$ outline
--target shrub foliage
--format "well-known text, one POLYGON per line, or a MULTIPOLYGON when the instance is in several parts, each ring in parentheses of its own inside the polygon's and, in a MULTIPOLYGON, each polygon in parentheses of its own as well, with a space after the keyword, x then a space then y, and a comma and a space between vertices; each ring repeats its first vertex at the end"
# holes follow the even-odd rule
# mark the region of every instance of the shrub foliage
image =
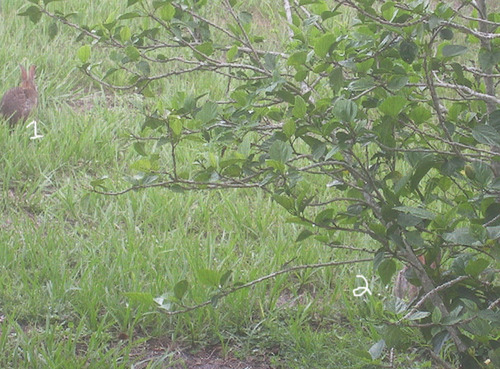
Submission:
MULTIPOLYGON (((412 305, 403 304, 387 322, 386 342, 378 343, 369 351, 377 361, 385 344, 403 341, 407 326, 420 327, 440 363, 459 362, 464 369, 500 364, 500 290, 497 277, 500 269, 500 154, 500 99, 496 96, 500 77, 500 14, 484 1, 433 1, 317 0, 283 1, 283 31, 289 34, 282 50, 270 50, 269 35, 253 24, 253 10, 242 1, 170 0, 128 0, 126 11, 109 15, 102 23, 90 25, 76 23, 70 14, 61 13, 50 0, 33 1, 21 12, 36 23, 43 15, 77 30, 82 44, 77 53, 83 72, 104 87, 144 95, 144 123, 133 139, 139 159, 131 165, 130 187, 125 190, 159 187, 175 190, 234 188, 260 188, 290 213, 289 221, 302 227, 298 242, 311 237, 334 248, 342 246, 345 233, 361 234, 364 245, 348 245, 352 253, 373 252, 373 266, 383 284, 390 284, 400 264, 408 265, 403 278, 420 287, 420 295, 412 305), (156 99, 169 78, 190 73, 212 73, 227 87, 227 95, 221 98, 204 91, 200 96, 182 90, 168 101, 156 99), (204 146, 204 154, 192 165, 181 164, 182 150, 194 143, 204 146), (109 60, 96 60, 93 55, 94 48, 109 50, 109 60), (447 341, 453 344, 455 354, 438 356, 447 341)), ((188 286, 185 281, 176 286, 175 299, 182 299, 188 286)), ((95 189, 106 192, 104 178, 91 182, 95 189)))

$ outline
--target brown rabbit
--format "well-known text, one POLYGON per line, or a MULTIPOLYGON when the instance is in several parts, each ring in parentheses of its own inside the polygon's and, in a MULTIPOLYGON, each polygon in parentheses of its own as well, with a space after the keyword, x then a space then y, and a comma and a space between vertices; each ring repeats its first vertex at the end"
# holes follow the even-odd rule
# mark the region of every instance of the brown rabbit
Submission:
POLYGON ((20 66, 21 72, 21 83, 19 87, 15 87, 7 91, 4 95, 0 103, 0 113, 4 118, 9 120, 9 123, 12 128, 19 120, 25 122, 37 104, 38 98, 38 94, 34 79, 35 79, 35 72, 36 66, 31 64, 28 74, 23 66, 20 66))

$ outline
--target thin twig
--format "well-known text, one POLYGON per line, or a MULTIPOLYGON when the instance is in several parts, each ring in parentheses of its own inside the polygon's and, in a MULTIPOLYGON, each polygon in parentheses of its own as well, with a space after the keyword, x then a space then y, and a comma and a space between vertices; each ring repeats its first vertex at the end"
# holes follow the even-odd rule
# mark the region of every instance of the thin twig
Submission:
MULTIPOLYGON (((213 297, 222 298, 239 290, 253 286, 266 280, 274 278, 280 275, 289 273, 297 270, 314 269, 336 266, 370 262, 374 260, 371 258, 367 258, 365 259, 361 259, 345 261, 333 261, 324 263, 310 264, 295 266, 277 271, 261 277, 246 283, 221 292, 213 297)), ((166 311, 162 310, 163 313, 170 316, 186 313, 209 305, 213 303, 212 299, 211 299, 202 303, 179 310, 173 311, 166 311)))
MULTIPOLYGON (((290 24, 294 23, 293 22, 291 10, 291 6, 289 0, 283 0, 284 4, 284 8, 287 21, 290 24)), ((293 30, 289 27, 287 27, 287 29, 290 39, 294 36, 294 34, 293 30)))
POLYGON ((408 319, 411 315, 418 311, 419 308, 423 305, 426 300, 434 294, 438 292, 446 289, 457 283, 470 278, 470 276, 466 276, 461 276, 456 278, 441 285, 436 287, 424 295, 403 318, 399 319, 401 320, 399 321, 408 319))

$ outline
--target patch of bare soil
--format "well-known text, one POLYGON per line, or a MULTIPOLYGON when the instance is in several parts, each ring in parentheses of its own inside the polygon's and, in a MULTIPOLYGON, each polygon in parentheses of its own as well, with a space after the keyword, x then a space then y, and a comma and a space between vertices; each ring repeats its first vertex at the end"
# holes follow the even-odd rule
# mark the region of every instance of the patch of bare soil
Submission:
POLYGON ((174 344, 166 339, 151 339, 138 347, 137 346, 131 354, 132 358, 136 363, 133 368, 142 369, 153 363, 158 364, 161 360, 162 364, 159 368, 183 369, 272 369, 272 367, 266 357, 260 356, 251 356, 244 359, 239 359, 230 354, 224 355, 220 346, 214 346, 205 348, 198 350, 192 350, 178 347, 174 344))
MULTIPOLYGON (((65 101, 69 107, 73 109, 76 113, 84 113, 88 111, 92 111, 95 106, 95 102, 97 97, 102 97, 102 91, 98 90, 94 90, 89 87, 87 87, 80 90, 75 90, 71 98, 66 100, 65 101)), ((112 108, 116 105, 114 96, 109 90, 104 90, 106 105, 108 108, 112 108)))

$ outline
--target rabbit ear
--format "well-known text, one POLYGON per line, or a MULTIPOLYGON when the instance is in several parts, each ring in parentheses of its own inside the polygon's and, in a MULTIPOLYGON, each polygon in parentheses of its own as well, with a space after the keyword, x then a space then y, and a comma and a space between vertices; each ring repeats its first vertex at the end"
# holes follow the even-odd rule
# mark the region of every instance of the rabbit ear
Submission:
POLYGON ((27 73, 25 69, 22 65, 18 65, 20 66, 21 74, 21 78, 23 81, 28 79, 26 78, 28 78, 27 73))
POLYGON ((29 80, 34 80, 35 76, 36 67, 35 65, 31 65, 29 71, 29 80))

